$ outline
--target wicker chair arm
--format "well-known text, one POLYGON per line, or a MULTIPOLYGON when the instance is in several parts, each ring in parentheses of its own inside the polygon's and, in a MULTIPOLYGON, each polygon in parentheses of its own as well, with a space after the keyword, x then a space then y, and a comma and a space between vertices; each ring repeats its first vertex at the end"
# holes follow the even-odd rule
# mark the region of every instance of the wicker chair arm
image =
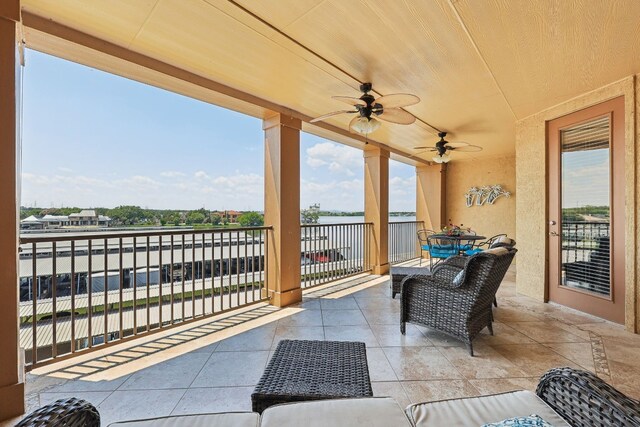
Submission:
POLYGON ((535 393, 568 422, 571 426, 640 426, 640 402, 626 396, 593 374, 589 372, 567 368, 556 368, 550 370, 542 376, 535 393))
POLYGON ((433 287, 450 290, 456 290, 456 286, 449 281, 444 280, 432 275, 408 275, 402 280, 401 285, 401 292, 405 293, 404 292, 405 288, 412 286, 429 287, 433 287))
POLYGON ((56 426, 79 427, 100 427, 100 416, 96 408, 90 403, 84 400, 76 398, 67 398, 58 400, 33 412, 21 420, 15 427, 25 427, 30 426, 37 427, 56 426))

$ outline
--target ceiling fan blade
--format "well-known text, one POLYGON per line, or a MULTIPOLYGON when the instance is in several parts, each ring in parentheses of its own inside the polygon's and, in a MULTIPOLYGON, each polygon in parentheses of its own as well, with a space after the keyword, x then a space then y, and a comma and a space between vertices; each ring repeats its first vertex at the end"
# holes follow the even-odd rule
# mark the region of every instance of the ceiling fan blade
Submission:
POLYGON ((447 142, 445 145, 446 147, 450 147, 456 149, 469 146, 470 144, 465 142, 459 141, 461 142, 447 142))
POLYGON ((324 120, 330 117, 341 114, 355 113, 359 112, 356 110, 342 110, 338 111, 332 112, 315 118, 309 121, 312 123, 324 120))
POLYGON ((399 93, 397 94, 392 94, 381 97, 375 100, 375 103, 382 105, 385 109, 392 108, 396 108, 408 106, 416 104, 420 102, 420 98, 414 95, 410 94, 399 93))
POLYGON ((393 123, 406 125, 414 123, 416 119, 414 116, 407 112, 398 108, 394 108, 388 109, 389 108, 384 108, 381 114, 376 116, 380 119, 389 122, 393 123))
POLYGON ((482 147, 477 146, 468 144, 468 145, 461 147, 456 148, 452 147, 449 146, 448 149, 452 151, 459 152, 477 152, 482 151, 482 147))
POLYGON ((352 105, 356 106, 357 105, 365 106, 367 105, 365 101, 364 101, 359 98, 344 96, 332 96, 333 99, 352 105))

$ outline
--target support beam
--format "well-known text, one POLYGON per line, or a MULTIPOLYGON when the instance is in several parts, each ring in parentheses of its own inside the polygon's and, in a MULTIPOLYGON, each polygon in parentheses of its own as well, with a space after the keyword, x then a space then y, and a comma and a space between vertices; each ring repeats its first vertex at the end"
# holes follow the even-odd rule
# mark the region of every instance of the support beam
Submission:
POLYGON ((18 294, 18 259, 19 165, 18 161, 19 145, 17 119, 18 121, 20 77, 17 33, 20 16, 20 2, 17 0, 3 1, 0 7, 0 203, 2 207, 0 211, 0 359, 0 420, 5 420, 24 413, 24 392, 22 359, 19 355, 18 294))
POLYGON ((369 252, 369 260, 373 268, 373 274, 385 274, 389 272, 388 253, 388 229, 389 207, 389 151, 380 148, 367 145, 364 150, 365 222, 373 223, 371 241, 369 252))
POLYGON ((265 225, 273 226, 273 231, 269 237, 268 252, 268 279, 267 288, 271 302, 275 306, 282 307, 301 301, 302 297, 301 284, 301 263, 300 259, 301 243, 300 210, 300 138, 301 120, 277 113, 263 120, 265 136, 265 225))
POLYGON ((428 166, 416 166, 416 220, 423 222, 425 229, 437 231, 448 222, 446 215, 446 164, 436 164, 428 166))

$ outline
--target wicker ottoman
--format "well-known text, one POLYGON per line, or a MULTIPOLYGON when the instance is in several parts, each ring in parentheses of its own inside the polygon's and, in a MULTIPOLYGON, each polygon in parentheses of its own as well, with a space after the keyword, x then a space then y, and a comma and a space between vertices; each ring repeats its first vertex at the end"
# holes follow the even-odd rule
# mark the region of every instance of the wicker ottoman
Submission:
POLYGON ((406 276, 411 275, 417 274, 426 275, 430 274, 430 267, 394 267, 392 266, 390 270, 391 280, 391 292, 392 298, 395 298, 395 295, 401 292, 401 288, 400 286, 402 281, 406 276))
POLYGON ((368 368, 365 343, 359 342, 313 341, 299 340, 281 340, 251 396, 253 411, 260 413, 270 406, 281 403, 301 401, 351 397, 373 397, 368 368))

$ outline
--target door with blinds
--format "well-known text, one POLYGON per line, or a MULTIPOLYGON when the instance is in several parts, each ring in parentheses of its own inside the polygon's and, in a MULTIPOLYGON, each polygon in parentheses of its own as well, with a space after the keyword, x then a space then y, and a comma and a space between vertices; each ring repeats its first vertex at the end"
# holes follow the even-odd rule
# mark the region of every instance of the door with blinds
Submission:
POLYGON ((621 97, 551 121, 547 125, 548 155, 548 262, 548 294, 550 300, 618 323, 624 323, 624 249, 624 99, 621 97))

